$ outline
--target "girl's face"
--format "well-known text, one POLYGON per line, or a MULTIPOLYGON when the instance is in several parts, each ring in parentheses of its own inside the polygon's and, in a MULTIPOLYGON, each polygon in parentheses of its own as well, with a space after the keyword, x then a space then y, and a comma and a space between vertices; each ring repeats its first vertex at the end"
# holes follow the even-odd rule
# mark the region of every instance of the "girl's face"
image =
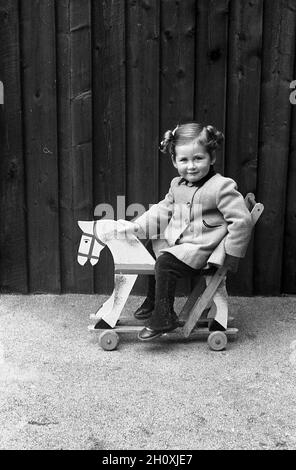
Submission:
POLYGON ((180 176, 184 178, 189 182, 196 182, 206 176, 210 169, 210 165, 215 163, 215 158, 211 159, 210 154, 206 152, 205 147, 196 141, 183 145, 177 145, 175 148, 175 153, 176 157, 173 163, 175 167, 178 171, 180 176))

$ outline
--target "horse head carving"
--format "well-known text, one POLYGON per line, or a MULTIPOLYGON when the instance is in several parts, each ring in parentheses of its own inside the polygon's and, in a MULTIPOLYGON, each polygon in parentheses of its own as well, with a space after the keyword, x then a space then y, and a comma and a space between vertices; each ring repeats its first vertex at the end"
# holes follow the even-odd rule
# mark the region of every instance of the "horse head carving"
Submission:
POLYGON ((79 221, 78 224, 83 233, 80 241, 77 259, 79 264, 83 266, 88 260, 94 266, 99 261, 100 253, 106 246, 110 250, 113 257, 115 268, 114 285, 114 289, 110 298, 102 305, 94 316, 94 318, 99 320, 96 325, 97 328, 107 325, 113 328, 119 317, 139 272, 144 273, 153 273, 155 261, 137 237, 132 234, 126 235, 122 229, 122 224, 118 221, 101 219, 96 221, 79 221))
POLYGON ((80 243, 78 251, 78 255, 77 260, 79 264, 83 266, 89 260, 92 265, 94 265, 98 262, 101 250, 107 245, 100 240, 95 236, 95 221, 90 222, 86 221, 79 221, 78 224, 83 233, 80 243))

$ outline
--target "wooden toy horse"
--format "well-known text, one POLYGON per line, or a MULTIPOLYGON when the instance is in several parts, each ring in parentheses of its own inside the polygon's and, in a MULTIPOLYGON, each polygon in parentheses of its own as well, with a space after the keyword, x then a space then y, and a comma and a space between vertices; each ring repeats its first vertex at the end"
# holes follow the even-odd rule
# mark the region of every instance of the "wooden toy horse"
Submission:
POLYGON ((81 221, 77 222, 83 232, 78 251, 78 261, 80 265, 83 265, 89 260, 93 266, 98 262, 101 250, 107 246, 111 252, 113 257, 115 269, 114 288, 112 295, 99 309, 93 318, 100 320, 96 326, 98 328, 109 327, 113 328, 116 324, 133 286, 137 278, 138 274, 153 274, 155 261, 154 259, 135 235, 131 234, 127 236, 119 230, 122 226, 119 221, 109 220, 100 220, 91 222, 81 221))
MULTIPOLYGON (((79 220, 78 224, 83 233, 78 251, 78 261, 80 265, 84 265, 89 260, 93 266, 98 262, 101 250, 107 246, 110 250, 113 256, 115 268, 114 288, 111 296, 98 310, 95 315, 90 317, 97 320, 96 329, 110 328, 114 328, 118 320, 136 279, 138 274, 154 274, 154 267, 155 261, 143 245, 134 234, 129 234, 127 238, 124 233, 120 233, 120 221, 108 220, 100 220, 88 222, 79 220)), ((208 313, 208 318, 215 318, 223 327, 227 328, 228 308, 227 294, 224 280, 215 293, 211 307, 208 313)), ((209 260, 210 265, 221 266, 225 256, 223 243, 221 243, 212 254, 209 260)), ((182 320, 188 308, 188 304, 186 304, 181 313, 182 320)), ((205 276, 206 284, 210 282, 211 276, 205 276)))
MULTIPOLYGON (((120 221, 108 220, 101 220, 88 222, 77 222, 83 232, 78 253, 78 261, 82 266, 89 260, 93 266, 98 262, 101 250, 106 246, 110 249, 114 259, 115 271, 114 289, 112 295, 99 309, 96 314, 91 317, 97 320, 95 327, 88 327, 92 331, 105 330, 100 336, 100 343, 104 350, 112 350, 116 348, 119 340, 118 333, 130 332, 143 327, 138 325, 116 325, 126 301, 135 282, 138 274, 154 274, 155 261, 135 235, 125 235, 123 231, 124 226, 120 221)), ((234 328, 227 328, 228 316, 228 308, 227 293, 225 284, 227 269, 224 265, 225 255, 224 238, 210 256, 204 270, 203 274, 188 298, 179 315, 180 325, 183 325, 182 334, 186 338, 194 331, 202 335, 206 334, 210 348, 214 350, 223 350, 227 343, 227 336, 235 336, 238 330, 234 328), (215 331, 211 332, 206 328, 195 329, 205 313, 208 318, 213 318, 224 327, 226 331, 215 331), (211 275, 209 270, 214 265, 217 269, 211 275)), ((249 193, 244 200, 251 214, 254 226, 264 209, 264 205, 256 202, 253 194, 249 193)))

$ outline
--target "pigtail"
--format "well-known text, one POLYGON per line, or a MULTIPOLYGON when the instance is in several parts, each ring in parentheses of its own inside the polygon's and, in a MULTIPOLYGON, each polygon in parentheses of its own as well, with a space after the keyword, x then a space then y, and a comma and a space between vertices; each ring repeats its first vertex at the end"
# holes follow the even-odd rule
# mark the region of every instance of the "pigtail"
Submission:
POLYGON ((164 135, 164 137, 160 144, 159 148, 162 153, 168 153, 171 155, 173 154, 174 148, 175 138, 175 134, 179 126, 177 124, 177 126, 173 131, 171 130, 166 131, 164 135))
POLYGON ((207 147, 213 151, 220 147, 220 146, 224 140, 224 134, 216 129, 214 126, 208 125, 204 128, 206 129, 207 137, 207 147))

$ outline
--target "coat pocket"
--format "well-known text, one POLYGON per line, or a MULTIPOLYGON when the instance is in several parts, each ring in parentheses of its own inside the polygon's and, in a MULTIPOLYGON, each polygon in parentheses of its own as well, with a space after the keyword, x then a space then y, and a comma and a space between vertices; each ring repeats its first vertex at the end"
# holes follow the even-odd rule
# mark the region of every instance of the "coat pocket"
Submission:
POLYGON ((215 228, 220 227, 224 224, 217 224, 213 225, 208 223, 203 219, 202 221, 204 226, 207 228, 215 228))

